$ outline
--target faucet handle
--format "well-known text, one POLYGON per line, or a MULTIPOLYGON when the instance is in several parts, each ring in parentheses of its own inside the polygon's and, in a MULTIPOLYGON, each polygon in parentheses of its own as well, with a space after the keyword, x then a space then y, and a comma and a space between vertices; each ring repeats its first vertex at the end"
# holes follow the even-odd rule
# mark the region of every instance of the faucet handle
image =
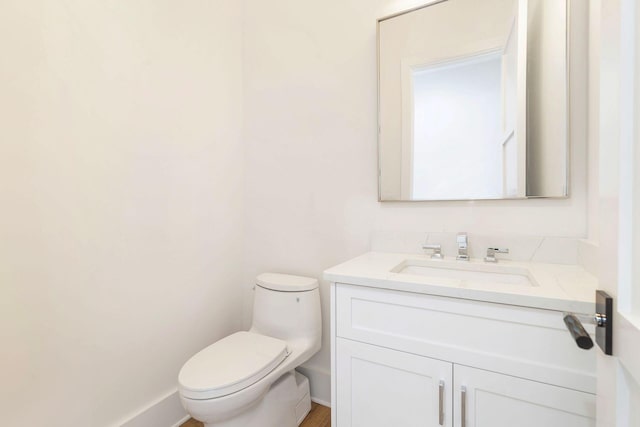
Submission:
POLYGON ((468 237, 466 232, 462 232, 457 234, 457 238, 456 238, 458 249, 458 253, 455 260, 462 261, 469 261, 470 258, 468 252, 468 237))
POLYGON ((456 240, 459 248, 462 249, 467 249, 468 242, 468 238, 467 233, 462 232, 457 234, 457 236, 456 240))
POLYGON ((496 254, 500 253, 504 254, 508 254, 510 249, 506 248, 498 248, 490 247, 488 248, 487 249, 487 253, 484 259, 485 262, 497 263, 498 259, 496 258, 496 254))
POLYGON ((431 259, 443 259, 444 257, 441 250, 441 245, 439 244, 423 244, 422 247, 425 250, 433 250, 433 252, 431 256, 431 259))

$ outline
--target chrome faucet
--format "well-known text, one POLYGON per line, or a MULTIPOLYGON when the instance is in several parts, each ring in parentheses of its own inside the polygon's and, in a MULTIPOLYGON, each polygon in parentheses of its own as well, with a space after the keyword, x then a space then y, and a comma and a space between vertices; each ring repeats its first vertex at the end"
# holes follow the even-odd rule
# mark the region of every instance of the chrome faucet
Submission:
POLYGON ((485 262, 493 263, 497 263, 498 259, 496 258, 496 254, 500 253, 504 254, 508 254, 509 253, 509 249, 493 248, 491 247, 487 249, 487 253, 484 259, 485 262))
POLYGON ((439 244, 426 244, 426 243, 421 246, 425 250, 433 250, 433 252, 431 255, 431 259, 443 259, 444 257, 441 250, 441 245, 439 244))
POLYGON ((468 248, 468 238, 467 233, 458 233, 457 238, 458 254, 455 260, 464 261, 469 261, 468 248))

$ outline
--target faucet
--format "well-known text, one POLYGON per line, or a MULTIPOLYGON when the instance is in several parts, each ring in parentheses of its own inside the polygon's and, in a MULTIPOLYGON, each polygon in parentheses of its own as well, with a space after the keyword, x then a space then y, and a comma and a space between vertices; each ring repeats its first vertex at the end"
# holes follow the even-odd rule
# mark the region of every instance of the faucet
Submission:
POLYGON ((433 250, 433 252, 431 255, 431 259, 444 259, 444 257, 442 253, 441 246, 440 244, 426 244, 426 243, 421 246, 425 250, 433 250))
POLYGON ((458 253, 456 260, 463 261, 469 261, 468 248, 468 238, 467 233, 461 232, 463 233, 458 233, 457 237, 458 253))
POLYGON ((509 253, 509 249, 493 248, 491 247, 487 249, 487 253, 484 259, 485 262, 493 263, 497 263, 498 259, 496 258, 496 254, 500 253, 507 254, 509 253))

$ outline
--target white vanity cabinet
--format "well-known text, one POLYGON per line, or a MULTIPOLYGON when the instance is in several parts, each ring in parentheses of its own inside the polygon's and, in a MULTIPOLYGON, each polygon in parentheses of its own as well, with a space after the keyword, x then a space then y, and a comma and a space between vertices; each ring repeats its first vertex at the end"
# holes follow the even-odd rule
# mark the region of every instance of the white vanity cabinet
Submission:
POLYGON ((588 427, 595 425, 595 357, 593 351, 578 350, 562 322, 562 312, 375 288, 338 283, 332 283, 332 410, 334 427, 442 426, 455 427, 509 426, 588 427))
POLYGON ((483 426, 504 427, 508 426, 529 427, 595 427, 595 395, 529 380, 465 366, 455 365, 453 381, 454 399, 454 415, 454 427, 479 427, 483 426))
POLYGON ((451 406, 452 364, 429 358, 345 339, 339 338, 336 341, 337 365, 337 394, 338 400, 336 410, 337 420, 331 425, 346 426, 386 427, 393 426, 413 427, 436 426, 452 426, 451 406))

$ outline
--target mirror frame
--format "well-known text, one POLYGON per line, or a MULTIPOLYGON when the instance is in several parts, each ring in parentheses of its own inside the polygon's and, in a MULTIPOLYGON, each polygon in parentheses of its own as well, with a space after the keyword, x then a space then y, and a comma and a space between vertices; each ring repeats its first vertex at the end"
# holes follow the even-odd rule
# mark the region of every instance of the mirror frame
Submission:
POLYGON ((380 45, 380 26, 382 22, 390 19, 446 2, 451 0, 432 0, 422 5, 391 14, 377 19, 376 28, 377 103, 377 172, 378 202, 404 203, 445 202, 479 202, 486 201, 491 202, 498 201, 539 199, 560 200, 570 199, 571 193, 571 153, 571 127, 572 123, 571 116, 571 38, 571 11, 572 0, 566 0, 566 26, 565 49, 566 73, 565 77, 567 106, 566 111, 566 156, 565 194, 561 196, 535 196, 495 198, 467 199, 425 199, 415 200, 393 199, 382 199, 382 193, 381 146, 381 131, 380 118, 381 114, 380 83, 381 58, 380 45))

